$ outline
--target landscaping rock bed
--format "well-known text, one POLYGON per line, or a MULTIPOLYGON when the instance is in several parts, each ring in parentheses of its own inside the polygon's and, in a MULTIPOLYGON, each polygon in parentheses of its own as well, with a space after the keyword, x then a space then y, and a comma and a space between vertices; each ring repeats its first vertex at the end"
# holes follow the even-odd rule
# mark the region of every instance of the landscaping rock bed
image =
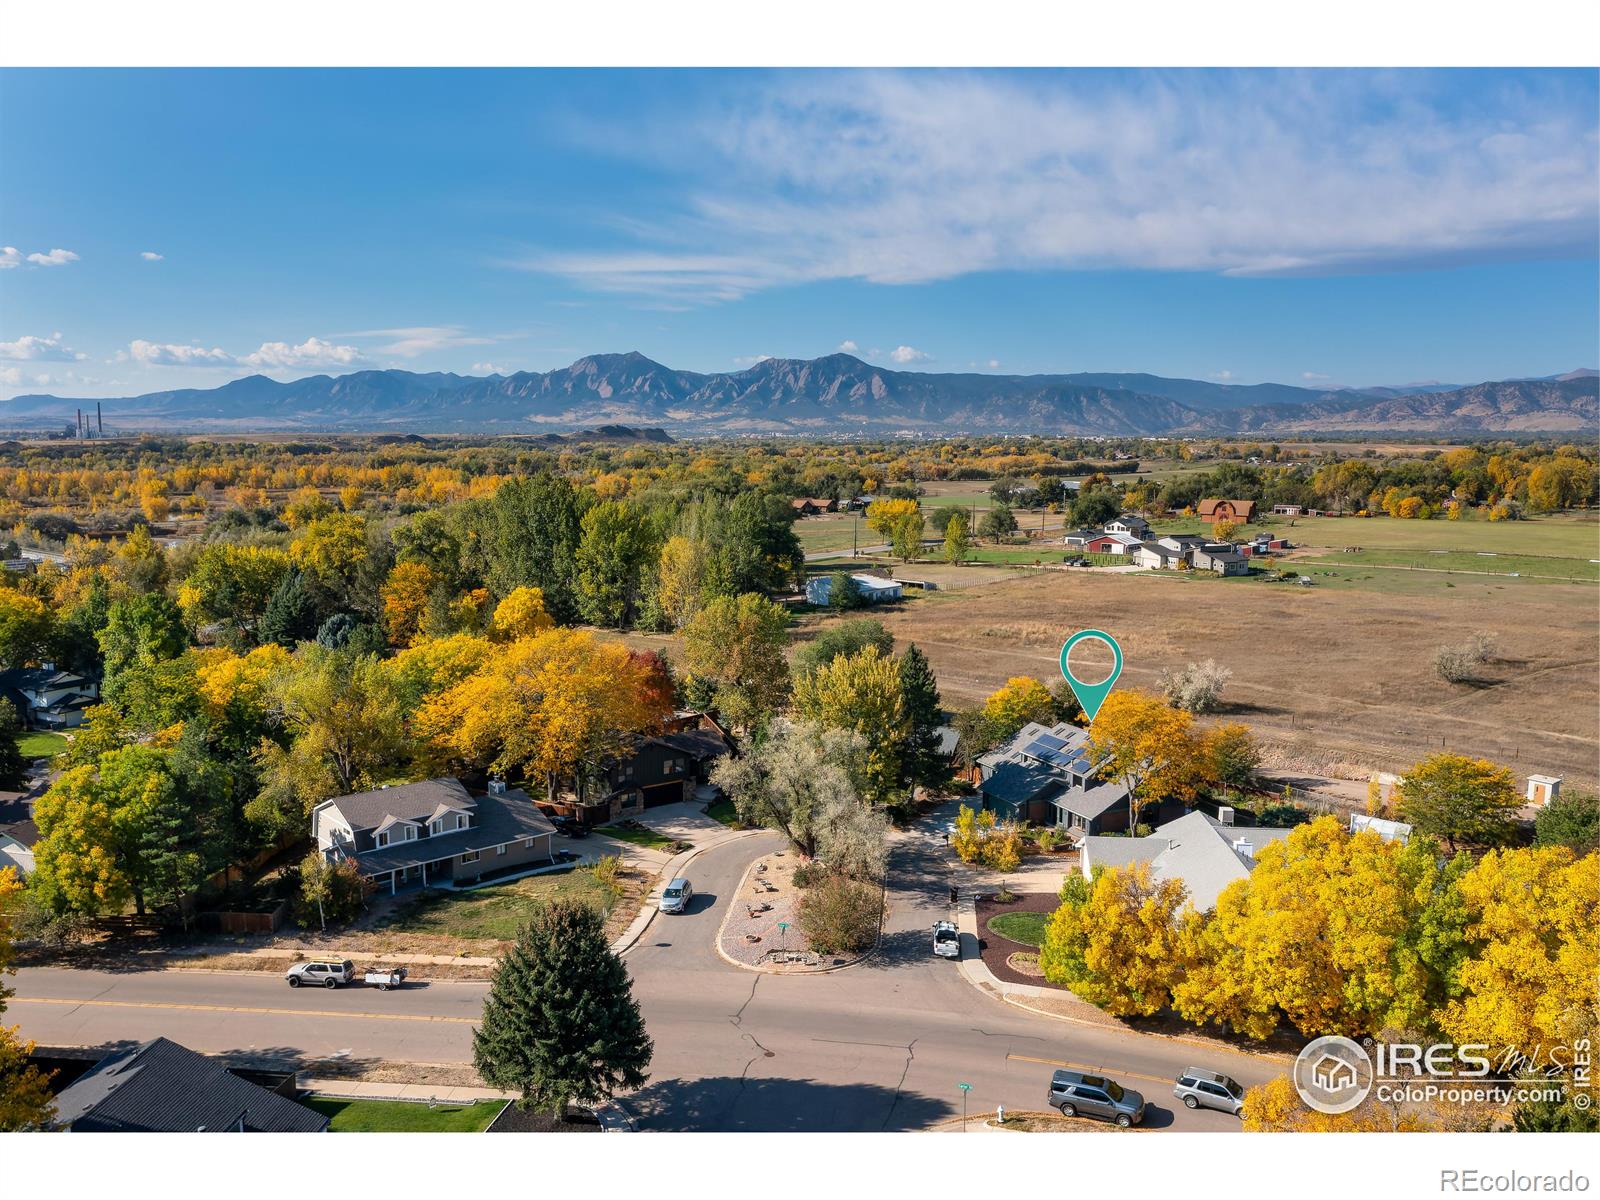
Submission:
POLYGON ((719 947, 724 957, 751 968, 779 973, 800 973, 830 969, 853 962, 859 955, 820 954, 812 950, 798 923, 798 905, 802 890, 793 883, 793 873, 802 861, 791 851, 776 851, 751 863, 729 903, 728 913, 719 932, 719 947), (787 923, 787 930, 778 927, 787 923))
POLYGON ((1009 960, 1016 954, 1038 954, 1038 947, 1017 942, 1000 936, 989 925, 989 919, 1002 914, 1028 912, 1051 913, 1059 906, 1060 900, 1053 892, 1040 893, 1019 893, 1012 903, 999 903, 991 897, 980 898, 975 906, 980 941, 982 961, 997 978, 1005 982, 1048 987, 1054 986, 1038 974, 1028 974, 1013 967, 1009 960))

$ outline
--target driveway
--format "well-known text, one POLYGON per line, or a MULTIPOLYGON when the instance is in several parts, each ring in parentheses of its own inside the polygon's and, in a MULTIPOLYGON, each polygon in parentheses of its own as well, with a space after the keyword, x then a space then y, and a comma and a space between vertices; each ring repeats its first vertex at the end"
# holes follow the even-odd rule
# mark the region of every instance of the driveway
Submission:
POLYGON ((648 809, 632 818, 639 823, 664 836, 702 846, 721 840, 729 834, 729 827, 704 815, 704 804, 692 801, 686 801, 648 809))

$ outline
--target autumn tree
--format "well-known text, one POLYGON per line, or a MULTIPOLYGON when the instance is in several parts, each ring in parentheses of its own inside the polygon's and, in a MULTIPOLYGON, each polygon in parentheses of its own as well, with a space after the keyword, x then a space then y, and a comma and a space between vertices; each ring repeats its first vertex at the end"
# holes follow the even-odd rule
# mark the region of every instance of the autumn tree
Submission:
POLYGON ((255 757, 261 774, 261 793, 245 807, 248 816, 269 837, 303 828, 312 807, 324 799, 379 784, 407 760, 415 748, 407 730, 404 695, 394 674, 378 658, 306 643, 294 654, 292 663, 272 675, 268 686, 269 708, 287 735, 288 747, 263 740, 255 757))
POLYGON ((107 624, 98 637, 105 666, 104 693, 109 700, 120 703, 129 689, 148 682, 149 674, 158 664, 177 658, 188 645, 188 633, 177 605, 163 594, 148 594, 114 604, 109 613, 107 624))
POLYGON ((1239 722, 1228 722, 1213 727, 1202 735, 1201 748, 1206 760, 1205 774, 1223 788, 1243 789, 1251 786, 1255 781, 1261 760, 1259 748, 1248 727, 1239 722))
POLYGON ((877 803, 885 802, 896 792, 911 730, 896 661, 870 646, 856 654, 839 657, 796 680, 794 701, 799 712, 807 719, 831 728, 853 730, 869 740, 862 771, 866 798, 877 803))
POLYGON ((1535 820, 1535 846, 1565 846, 1577 854, 1583 855, 1600 848, 1600 800, 1596 794, 1573 790, 1564 790, 1542 808, 1535 820))
POLYGON ((691 681, 699 681, 708 691, 711 704, 735 727, 748 730, 760 725, 786 703, 790 690, 789 668, 784 656, 790 617, 782 606, 749 592, 734 598, 722 597, 706 605, 686 626, 683 633, 684 666, 691 681))
POLYGON ((868 526, 887 541, 892 541, 896 530, 908 517, 915 515, 921 521, 920 506, 915 499, 884 499, 875 501, 866 507, 865 516, 868 526))
MULTIPOLYGON (((50 1076, 31 1064, 30 1059, 36 1044, 20 1041, 17 1027, 0 1024, 0 1132, 44 1128, 54 1114, 50 1076)), ((24 891, 14 867, 0 868, 0 1018, 4 1015, 7 1001, 15 991, 4 983, 6 976, 15 972, 13 961, 16 916, 22 909, 24 891)))
POLYGON ((992 724, 992 733, 996 741, 1006 740, 1030 722, 1053 723, 1054 701, 1048 689, 1037 679, 1025 677, 1011 677, 1005 685, 987 698, 983 707, 984 714, 992 724))
POLYGON ((521 585, 508 593, 495 608, 491 621, 493 636, 499 641, 513 641, 534 636, 553 627, 553 622, 545 607, 542 589, 521 585))
POLYGON ((391 571, 381 593, 384 624, 390 643, 396 646, 410 645, 420 635, 423 620, 427 613, 431 597, 440 580, 429 566, 415 562, 399 562, 391 571))
POLYGON ((904 515, 895 522, 891 532, 891 542, 894 555, 903 562, 910 563, 917 561, 922 556, 924 525, 922 513, 918 510, 904 515))
POLYGON ((1546 1061, 1553 1047, 1571 1045, 1600 1031, 1594 985, 1600 966, 1600 856, 1592 852, 1580 858, 1564 846, 1492 851, 1459 880, 1467 916, 1465 934, 1470 952, 1459 971, 1460 997, 1441 1014, 1440 1025, 1456 1042, 1515 1047, 1537 1065, 1546 1061))
POLYGON ((553 800, 558 782, 573 776, 582 803, 586 771, 617 755, 633 736, 658 726, 670 712, 670 699, 656 686, 651 664, 618 642, 600 641, 586 630, 556 628, 509 645, 472 676, 425 702, 414 718, 417 730, 439 747, 463 761, 484 765, 499 773, 522 772, 545 780, 547 796, 553 800))
POLYGON ((292 563, 324 586, 335 596, 347 601, 355 589, 370 552, 366 516, 361 513, 331 511, 303 525, 289 545, 289 556, 292 563))
POLYGON ((1489 761, 1448 753, 1438 753, 1413 766, 1402 779, 1399 790, 1400 815, 1419 832, 1439 838, 1453 849, 1459 844, 1489 846, 1504 844, 1513 837, 1515 814, 1521 803, 1512 772, 1489 761))
POLYGON ((54 624, 49 608, 40 599, 9 587, 0 587, 0 669, 12 669, 40 661, 48 652, 53 640, 54 624))
POLYGON ((1115 690, 1106 697, 1090 727, 1089 747, 1098 773, 1104 778, 1117 780, 1129 790, 1129 831, 1135 830, 1146 805, 1158 805, 1170 799, 1189 800, 1206 777, 1207 765, 1201 742, 1194 734, 1190 714, 1172 709, 1159 697, 1133 690, 1115 690))
POLYGON ((207 545, 193 562, 177 593, 177 600, 188 620, 195 625, 222 624, 253 639, 275 593, 293 567, 289 553, 275 547, 220 542, 207 545))
POLYGON ((882 622, 874 618, 860 617, 827 624, 819 628, 814 637, 796 650, 792 662, 793 672, 797 676, 808 674, 842 656, 858 653, 869 646, 875 647, 884 657, 892 653, 894 639, 882 622))
POLYGON ((581 535, 580 523, 586 499, 568 480, 549 471, 503 483, 474 520, 486 559, 486 582, 497 595, 506 595, 519 585, 541 588, 547 611, 558 624, 570 623, 579 617, 576 583, 576 557, 581 535))
POLYGON ((672 628, 681 629, 699 610, 702 604, 709 556, 705 542, 699 539, 675 534, 663 544, 657 562, 657 602, 672 628))
POLYGON ((1064 903, 1052 914, 1040 953, 1040 967, 1048 980, 1070 987, 1075 994, 1117 1016, 1151 1015, 1167 1007, 1185 968, 1179 936, 1179 916, 1186 894, 1181 880, 1154 881, 1148 864, 1142 862, 1097 873, 1084 903, 1064 903))

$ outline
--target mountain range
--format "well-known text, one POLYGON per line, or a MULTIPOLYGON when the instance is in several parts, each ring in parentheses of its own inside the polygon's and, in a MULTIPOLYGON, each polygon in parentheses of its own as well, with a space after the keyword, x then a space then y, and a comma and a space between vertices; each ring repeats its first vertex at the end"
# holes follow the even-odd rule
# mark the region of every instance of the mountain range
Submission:
POLYGON ((1019 375, 911 372, 881 368, 844 353, 813 359, 765 359, 740 372, 706 374, 675 370, 635 352, 587 356, 560 370, 483 377, 375 369, 281 382, 256 374, 209 389, 180 389, 101 401, 29 394, 0 403, 0 429, 54 429, 101 404, 109 432, 556 432, 600 424, 649 425, 680 436, 998 433, 1125 436, 1398 432, 1452 434, 1593 432, 1600 423, 1600 381, 1595 370, 1461 386, 1437 383, 1330 391, 1276 384, 1240 385, 1130 373, 1019 375))

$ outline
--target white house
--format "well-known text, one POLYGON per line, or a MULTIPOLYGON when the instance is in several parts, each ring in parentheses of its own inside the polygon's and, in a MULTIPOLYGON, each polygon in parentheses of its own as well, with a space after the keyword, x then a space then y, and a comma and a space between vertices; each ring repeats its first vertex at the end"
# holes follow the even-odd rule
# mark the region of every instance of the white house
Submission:
POLYGON ((1177 879, 1183 883, 1197 911, 1213 908, 1222 891, 1235 880, 1245 878, 1255 866, 1256 856, 1266 845, 1286 838, 1291 831, 1283 828, 1239 827, 1218 820, 1199 810, 1160 825, 1146 837, 1090 836, 1084 839, 1080 860, 1083 876, 1091 879, 1094 866, 1126 866, 1136 862, 1148 862, 1153 880, 1177 879))
MULTIPOLYGON (((869 603, 876 603, 900 600, 903 594, 902 584, 892 579, 865 573, 851 573, 850 577, 854 582, 862 599, 869 603)), ((830 599, 832 575, 816 575, 808 579, 806 589, 807 600, 812 604, 820 606, 828 604, 830 599)))
POLYGON ((97 702, 99 686, 84 676, 56 668, 50 662, 38 667, 19 667, 0 672, 0 696, 10 699, 25 726, 31 728, 74 728, 82 723, 84 710, 97 702))
POLYGON ((1142 518, 1134 514, 1125 513, 1120 515, 1115 519, 1106 523, 1104 529, 1108 532, 1125 533, 1141 539, 1147 537, 1150 531, 1150 524, 1142 518))

